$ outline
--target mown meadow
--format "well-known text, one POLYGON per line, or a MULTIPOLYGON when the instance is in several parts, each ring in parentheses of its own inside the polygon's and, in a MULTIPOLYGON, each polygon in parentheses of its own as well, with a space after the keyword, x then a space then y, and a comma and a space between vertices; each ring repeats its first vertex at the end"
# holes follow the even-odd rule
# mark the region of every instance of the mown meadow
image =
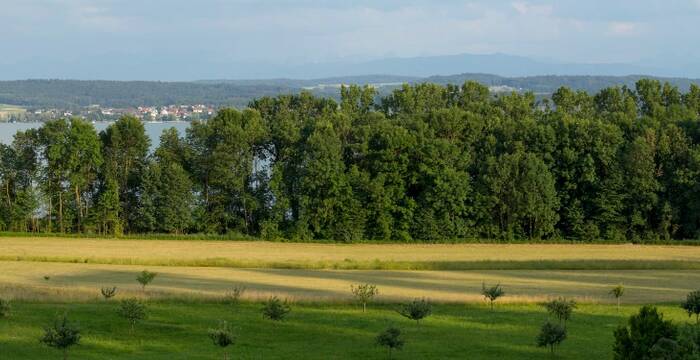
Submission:
MULTIPOLYGON (((492 312, 485 304, 441 304, 434 307, 433 314, 417 325, 395 313, 396 305, 371 305, 364 314, 359 306, 316 303, 293 304, 288 318, 279 322, 264 320, 261 315, 262 304, 249 302, 232 305, 219 302, 184 301, 148 301, 149 317, 130 331, 128 323, 117 315, 117 301, 113 300, 78 303, 50 303, 22 302, 14 305, 12 317, 0 322, 0 356, 4 359, 43 359, 60 358, 60 353, 38 343, 43 327, 50 323, 54 317, 67 312, 70 318, 78 323, 84 335, 81 344, 70 351, 74 359, 222 359, 222 350, 212 345, 206 330, 216 327, 220 320, 227 320, 238 338, 228 351, 232 359, 387 359, 387 351, 373 343, 377 334, 389 325, 398 326, 403 332, 405 347, 393 353, 395 359, 444 359, 448 358, 499 359, 540 359, 548 357, 548 350, 535 347, 535 338, 543 321, 549 318, 543 307, 535 304, 498 304, 492 312)), ((623 306, 619 313, 613 305, 579 305, 568 325, 569 338, 557 349, 557 359, 608 359, 612 357, 613 330, 637 310, 637 306, 623 306)), ((669 319, 687 323, 687 316, 676 305, 659 307, 669 319)))
POLYGON ((677 324, 694 323, 678 305, 700 284, 700 246, 564 244, 336 244, 221 241, 3 237, 0 265, 0 298, 10 302, 9 316, 0 317, 0 359, 61 359, 61 352, 39 342, 45 328, 64 315, 81 331, 80 343, 70 348, 70 359, 220 359, 224 353, 207 335, 225 320, 235 341, 226 350, 231 359, 383 359, 389 356, 386 348, 376 345, 377 334, 392 326, 400 329, 403 349, 391 352, 394 359, 539 359, 551 356, 548 349, 535 346, 542 323, 556 320, 542 305, 555 299, 567 299, 577 303, 566 325, 567 338, 556 349, 554 357, 564 359, 612 358, 614 331, 644 304, 657 304, 662 313, 677 324), (399 314, 399 310, 416 298, 430 302, 430 313, 418 323, 399 314), (131 325, 119 312, 123 300, 134 298, 146 308, 147 317, 131 325), (263 310, 274 296, 289 306, 290 312, 280 321, 263 318, 263 310), (366 313, 351 290, 361 284, 373 284, 378 293, 369 300, 366 313), (496 299, 492 311, 483 295, 484 288, 499 285, 505 293, 496 299), (611 291, 618 285, 625 285, 619 310, 611 291), (145 286, 137 281, 144 270, 157 275, 145 286), (106 298, 102 292, 115 288, 114 296, 106 298), (235 289, 243 289, 234 299, 235 289))

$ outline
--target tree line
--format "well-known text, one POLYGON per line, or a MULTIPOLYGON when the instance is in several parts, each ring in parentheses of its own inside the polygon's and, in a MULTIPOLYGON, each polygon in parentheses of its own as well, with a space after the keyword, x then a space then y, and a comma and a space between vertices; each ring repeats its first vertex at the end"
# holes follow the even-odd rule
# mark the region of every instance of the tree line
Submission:
POLYGON ((256 99, 245 110, 223 109, 208 122, 193 122, 182 136, 174 129, 164 131, 154 152, 149 152, 150 142, 139 119, 125 116, 98 134, 91 124, 77 118, 48 121, 41 128, 17 132, 11 145, 0 145, 0 230, 112 234, 133 233, 238 233, 266 238, 399 241, 480 238, 499 239, 654 240, 699 238, 700 224, 700 87, 692 85, 686 94, 667 83, 642 78, 634 88, 610 87, 593 94, 561 87, 550 98, 537 101, 533 93, 490 94, 487 87, 474 82, 444 86, 427 83, 403 86, 382 98, 370 87, 342 87, 339 101, 304 93, 256 99))

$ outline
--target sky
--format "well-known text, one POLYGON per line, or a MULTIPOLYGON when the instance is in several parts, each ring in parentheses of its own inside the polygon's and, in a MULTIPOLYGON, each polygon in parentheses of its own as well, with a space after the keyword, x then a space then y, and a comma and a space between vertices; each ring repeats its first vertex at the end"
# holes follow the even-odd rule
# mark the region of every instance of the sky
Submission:
POLYGON ((217 75, 204 70, 230 67, 259 68, 296 65, 335 62, 358 62, 396 57, 432 56, 454 54, 509 54, 547 61, 573 63, 625 63, 668 68, 700 65, 700 0, 564 0, 556 1, 360 0, 356 1, 280 0, 0 0, 0 79, 41 78, 102 78, 152 75, 163 80, 217 75))

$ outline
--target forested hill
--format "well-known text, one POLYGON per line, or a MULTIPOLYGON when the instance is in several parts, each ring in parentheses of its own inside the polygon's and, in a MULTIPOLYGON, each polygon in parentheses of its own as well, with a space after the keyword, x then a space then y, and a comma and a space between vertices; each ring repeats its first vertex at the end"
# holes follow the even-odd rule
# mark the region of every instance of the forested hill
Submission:
MULTIPOLYGON (((550 94, 562 86, 593 93, 608 87, 625 85, 631 88, 643 76, 637 75, 619 77, 615 76, 553 76, 503 77, 495 75, 468 73, 448 76, 434 76, 425 78, 385 75, 372 75, 303 80, 289 79, 235 80, 207 80, 192 82, 114 81, 42 80, 0 81, 0 104, 8 104, 42 108, 54 107, 67 109, 97 104, 107 107, 161 106, 175 104, 206 104, 218 106, 244 107, 253 99, 268 96, 296 93, 307 90, 318 96, 339 99, 339 84, 368 84, 377 88, 380 95, 386 95, 403 83, 414 83, 461 84, 467 81, 476 81, 488 86, 504 87, 496 90, 532 91, 540 95, 550 94)), ((691 84, 700 84, 700 79, 672 78, 655 78, 676 86, 682 91, 687 91, 691 84)))
POLYGON ((153 154, 142 121, 127 114, 98 135, 92 124, 79 118, 48 121, 40 128, 18 133, 11 145, 0 145, 0 230, 93 233, 238 233, 265 238, 424 241, 467 238, 608 239, 623 241, 700 238, 700 86, 692 85, 688 91, 645 78, 630 88, 606 88, 594 94, 562 88, 553 93, 551 103, 538 103, 532 93, 511 93, 493 97, 486 86, 471 81, 461 86, 428 84, 405 85, 382 97, 371 87, 353 86, 340 90, 340 102, 306 93, 256 99, 247 110, 223 109, 206 122, 194 121, 183 135, 173 128, 163 133, 153 154))

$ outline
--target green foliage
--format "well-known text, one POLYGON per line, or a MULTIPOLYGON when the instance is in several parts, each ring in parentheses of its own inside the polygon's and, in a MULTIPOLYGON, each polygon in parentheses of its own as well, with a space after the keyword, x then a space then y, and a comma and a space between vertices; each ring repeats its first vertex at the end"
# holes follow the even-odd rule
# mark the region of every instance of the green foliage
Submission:
POLYGON ((128 321, 131 327, 131 331, 133 332, 135 325, 141 321, 145 320, 148 316, 147 309, 145 304, 139 300, 135 298, 129 298, 120 301, 119 307, 117 312, 119 316, 120 316, 128 321))
POLYGON ((485 283, 482 283, 482 291, 481 293, 484 298, 489 301, 490 307, 492 311, 494 307, 494 302, 499 298, 505 295, 504 291, 500 284, 496 284, 495 286, 490 287, 486 287, 485 283))
POLYGON ((2 298, 0 298, 0 318, 5 318, 10 316, 11 314, 11 306, 10 301, 2 298))
POLYGON ((367 303, 371 301, 378 293, 376 285, 368 284, 359 284, 357 285, 351 285, 351 291, 356 300, 363 306, 363 312, 366 312, 366 307, 367 303))
POLYGON ((555 316, 558 320, 560 325, 563 325, 566 329, 566 323, 570 318, 573 311, 577 307, 575 301, 571 299, 566 299, 561 297, 556 299, 551 300, 543 304, 543 305, 550 315, 555 316))
POLYGON ((144 270, 137 276, 136 280, 141 284, 143 292, 144 291, 145 291, 146 286, 152 282, 157 275, 157 273, 144 270))
POLYGON ((700 324, 700 290, 695 290, 697 291, 690 292, 687 296, 685 301, 681 303, 681 307, 687 312, 689 317, 695 314, 696 318, 696 323, 700 324))
POLYGON ((397 328, 392 326, 381 332, 376 338, 375 343, 379 346, 386 347, 388 352, 389 359, 391 359, 393 350, 400 350, 404 347, 405 341, 401 335, 401 331, 397 328))
POLYGON ((551 354, 554 354, 555 348, 563 342, 567 337, 567 332, 565 328, 559 324, 554 324, 550 322, 545 322, 542 326, 536 340, 537 347, 549 347, 551 354))
POLYGON ((275 321, 281 321, 291 312, 291 308, 288 304, 286 300, 284 301, 280 300, 277 296, 273 296, 266 301, 263 307, 262 312, 264 318, 275 321))
POLYGON ((101 295, 107 300, 115 296, 117 291, 117 288, 115 287, 110 287, 112 288, 106 287, 102 287, 101 290, 101 295))
POLYGON ((229 327, 227 321, 222 321, 217 329, 208 329, 208 336, 212 341, 214 345, 220 347, 224 349, 224 354, 223 359, 226 360, 228 359, 228 355, 225 348, 234 344, 236 340, 236 338, 232 331, 229 327))
POLYGON ((68 360, 68 352, 69 348, 76 345, 80 342, 81 336, 80 331, 77 326, 74 325, 68 321, 67 315, 64 314, 60 319, 56 319, 52 325, 44 328, 44 333, 40 340, 40 342, 50 347, 52 347, 62 351, 64 360, 68 360))
POLYGON ((398 311, 399 314, 411 320, 415 320, 418 325, 421 320, 431 315, 432 311, 432 304, 425 299, 415 299, 412 301, 402 305, 398 311))
POLYGON ((245 111, 224 108, 206 122, 193 121, 183 138, 173 128, 163 132, 159 147, 151 154, 142 121, 126 115, 100 133, 80 118, 46 121, 41 128, 17 133, 11 145, 0 145, 0 231, 117 235, 125 233, 210 234, 238 234, 270 240, 289 239, 301 241, 461 241, 478 238, 513 241, 575 241, 656 242, 698 238, 700 234, 700 207, 693 200, 700 196, 700 135, 695 124, 700 116, 700 88, 694 85, 684 94, 674 86, 651 79, 629 78, 626 87, 605 88, 594 94, 559 87, 549 99, 538 101, 532 92, 491 96, 487 87, 475 82, 444 86, 427 83, 399 86, 389 94, 377 94, 373 88, 352 86, 340 89, 339 102, 305 93, 255 99, 245 111))
POLYGON ((661 339, 676 339, 678 331, 676 327, 669 321, 663 320, 663 315, 659 313, 655 307, 649 306, 645 306, 640 309, 639 313, 630 317, 627 326, 620 326, 614 331, 615 343, 613 349, 615 360, 622 360, 645 359, 650 357, 652 347, 661 339))

